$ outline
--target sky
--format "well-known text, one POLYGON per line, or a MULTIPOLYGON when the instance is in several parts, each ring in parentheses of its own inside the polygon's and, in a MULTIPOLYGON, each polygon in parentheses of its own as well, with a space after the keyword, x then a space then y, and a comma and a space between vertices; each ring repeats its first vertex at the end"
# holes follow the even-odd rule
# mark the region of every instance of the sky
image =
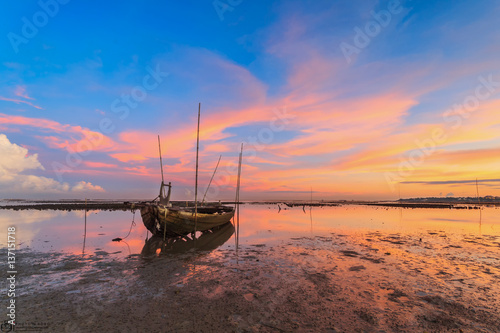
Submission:
POLYGON ((1 15, 0 48, 0 198, 53 199, 59 198, 128 199, 153 199, 158 193, 161 177, 157 139, 160 135, 165 181, 172 182, 173 200, 194 200, 197 112, 201 102, 199 178, 199 193, 205 193, 220 155, 221 161, 207 194, 207 200, 229 200, 234 198, 240 148, 242 143, 241 200, 364 200, 392 200, 400 197, 500 195, 500 59, 499 1, 331 1, 316 0, 114 1, 43 0, 6 2, 1 15))

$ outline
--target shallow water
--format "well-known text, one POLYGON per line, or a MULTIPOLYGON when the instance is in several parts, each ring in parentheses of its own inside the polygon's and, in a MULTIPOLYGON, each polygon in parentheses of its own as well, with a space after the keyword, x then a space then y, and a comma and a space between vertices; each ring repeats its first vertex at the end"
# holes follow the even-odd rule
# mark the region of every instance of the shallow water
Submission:
MULTIPOLYGON (((500 209, 492 207, 479 210, 428 209, 413 209, 347 205, 335 207, 307 208, 298 207, 290 208, 282 206, 280 211, 277 205, 242 205, 240 213, 240 245, 261 244, 273 245, 294 237, 327 235, 333 232, 354 235, 377 231, 408 234, 415 234, 423 232, 444 232, 449 236, 476 237, 500 235, 500 209)), ((86 236, 84 240, 85 224, 85 211, 48 211, 26 210, 18 211, 0 210, 0 248, 7 247, 7 226, 16 226, 17 249, 29 249, 42 252, 63 252, 77 255, 83 253, 88 255, 106 253, 117 258, 125 258, 131 255, 140 254, 144 246, 148 233, 143 224, 139 212, 109 211, 88 211, 86 218, 86 236), (130 235, 121 242, 112 242, 114 238, 127 236, 130 230, 130 235)), ((234 236, 222 248, 234 247, 234 236)))
MULTIPOLYGON (((138 213, 118 211, 92 211, 87 213, 87 230, 84 238, 85 213, 81 211, 0 211, 0 255, 6 258, 7 226, 16 226, 17 264, 18 271, 17 292, 27 319, 42 320, 45 313, 32 304, 45 303, 57 314, 51 327, 58 331, 73 331, 81 326, 93 330, 98 321, 120 326, 119 316, 130 319, 137 314, 127 307, 131 304, 144 304, 144 312, 152 309, 145 304, 157 302, 159 309, 172 302, 178 305, 169 308, 179 331, 192 322, 186 314, 197 310, 201 296, 207 306, 198 310, 209 326, 215 323, 203 316, 220 306, 224 324, 236 329, 264 331, 276 327, 288 332, 313 324, 324 329, 336 327, 342 331, 382 329, 386 331, 437 331, 461 327, 466 332, 490 332, 500 321, 500 221, 500 209, 491 207, 475 210, 393 208, 350 205, 308 208, 250 204, 240 206, 239 250, 235 252, 235 234, 232 226, 201 236, 196 243, 187 241, 164 244, 161 238, 150 238, 138 213), (131 234, 121 242, 112 242, 113 238, 125 236, 131 234)), ((155 323, 162 327, 165 313, 155 323)))

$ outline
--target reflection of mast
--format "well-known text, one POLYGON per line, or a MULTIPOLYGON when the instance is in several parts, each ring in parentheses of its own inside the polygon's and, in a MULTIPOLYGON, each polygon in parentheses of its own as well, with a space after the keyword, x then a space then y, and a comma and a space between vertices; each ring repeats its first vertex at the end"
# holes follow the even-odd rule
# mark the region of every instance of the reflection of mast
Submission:
POLYGON ((400 215, 399 213, 400 217, 400 221, 399 222, 401 228, 402 222, 402 212, 403 210, 402 209, 404 208, 400 207, 399 209, 400 215))
POLYGON ((313 232, 313 226, 312 211, 312 207, 311 205, 309 212, 310 210, 310 223, 311 235, 313 232))
POLYGON ((233 221, 235 221, 236 227, 236 251, 238 251, 239 243, 239 229, 240 225, 239 218, 240 194, 240 186, 241 174, 242 158, 243 148, 243 144, 242 142, 239 156, 238 173, 237 181, 236 196, 236 207, 235 205, 236 213, 236 218, 235 220, 233 216, 233 221))
POLYGON ((313 195, 312 187, 311 185, 311 190, 310 207, 310 221, 311 235, 313 231, 313 224, 312 215, 312 211, 313 195))
POLYGON ((481 236, 482 232, 481 230, 482 228, 482 211, 480 208, 480 213, 479 228, 479 233, 481 236))
POLYGON ((85 199, 85 205, 84 222, 84 236, 82 252, 82 256, 83 256, 85 251, 86 235, 87 216, 87 199, 85 199))

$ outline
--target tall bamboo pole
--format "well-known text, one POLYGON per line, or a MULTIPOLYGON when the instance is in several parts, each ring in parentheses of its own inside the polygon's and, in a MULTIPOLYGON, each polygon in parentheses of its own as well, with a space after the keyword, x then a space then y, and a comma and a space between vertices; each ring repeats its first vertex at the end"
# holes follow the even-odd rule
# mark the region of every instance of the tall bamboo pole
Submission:
POLYGON ((239 199, 240 178, 241 172, 242 153, 243 149, 243 142, 241 145, 241 150, 239 156, 238 174, 237 179, 236 193, 235 200, 235 211, 238 205, 239 199))
POLYGON ((162 181, 160 189, 160 194, 159 192, 160 200, 160 204, 163 198, 163 194, 164 176, 163 172, 162 157, 161 148, 160 137, 158 134, 159 155, 160 159, 161 174, 162 180, 162 181))
POLYGON ((161 173, 162 181, 162 185, 164 182, 163 168, 162 163, 162 156, 161 149, 160 136, 158 135, 159 154, 160 160, 161 173))
POLYGON ((200 119, 201 103, 199 103, 198 115, 197 136, 197 140, 196 161, 196 165, 195 186, 195 223, 194 236, 196 239, 197 223, 197 207, 198 209, 197 201, 198 181, 198 171, 199 151, 199 137, 200 119))
POLYGON ((236 210, 237 217, 236 221, 237 225, 237 237, 236 235, 238 246, 239 244, 239 225, 240 227, 239 220, 239 212, 240 192, 240 186, 241 172, 242 158, 243 146, 243 142, 241 145, 241 149, 239 157, 238 176, 237 181, 236 202, 237 212, 236 210))

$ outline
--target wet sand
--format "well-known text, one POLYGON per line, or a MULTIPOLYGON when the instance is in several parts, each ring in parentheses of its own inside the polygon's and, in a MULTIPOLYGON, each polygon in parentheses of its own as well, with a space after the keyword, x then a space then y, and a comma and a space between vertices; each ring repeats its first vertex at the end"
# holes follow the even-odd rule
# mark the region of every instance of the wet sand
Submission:
POLYGON ((500 325, 500 237, 495 235, 453 235, 441 230, 428 230, 420 233, 356 232, 345 234, 336 232, 320 236, 296 237, 273 244, 247 243, 237 253, 232 246, 210 251, 165 254, 133 255, 121 260, 104 251, 97 251, 85 256, 56 253, 38 253, 27 250, 19 250, 18 322, 47 322, 49 326, 44 332, 336 332, 497 332, 500 325))

